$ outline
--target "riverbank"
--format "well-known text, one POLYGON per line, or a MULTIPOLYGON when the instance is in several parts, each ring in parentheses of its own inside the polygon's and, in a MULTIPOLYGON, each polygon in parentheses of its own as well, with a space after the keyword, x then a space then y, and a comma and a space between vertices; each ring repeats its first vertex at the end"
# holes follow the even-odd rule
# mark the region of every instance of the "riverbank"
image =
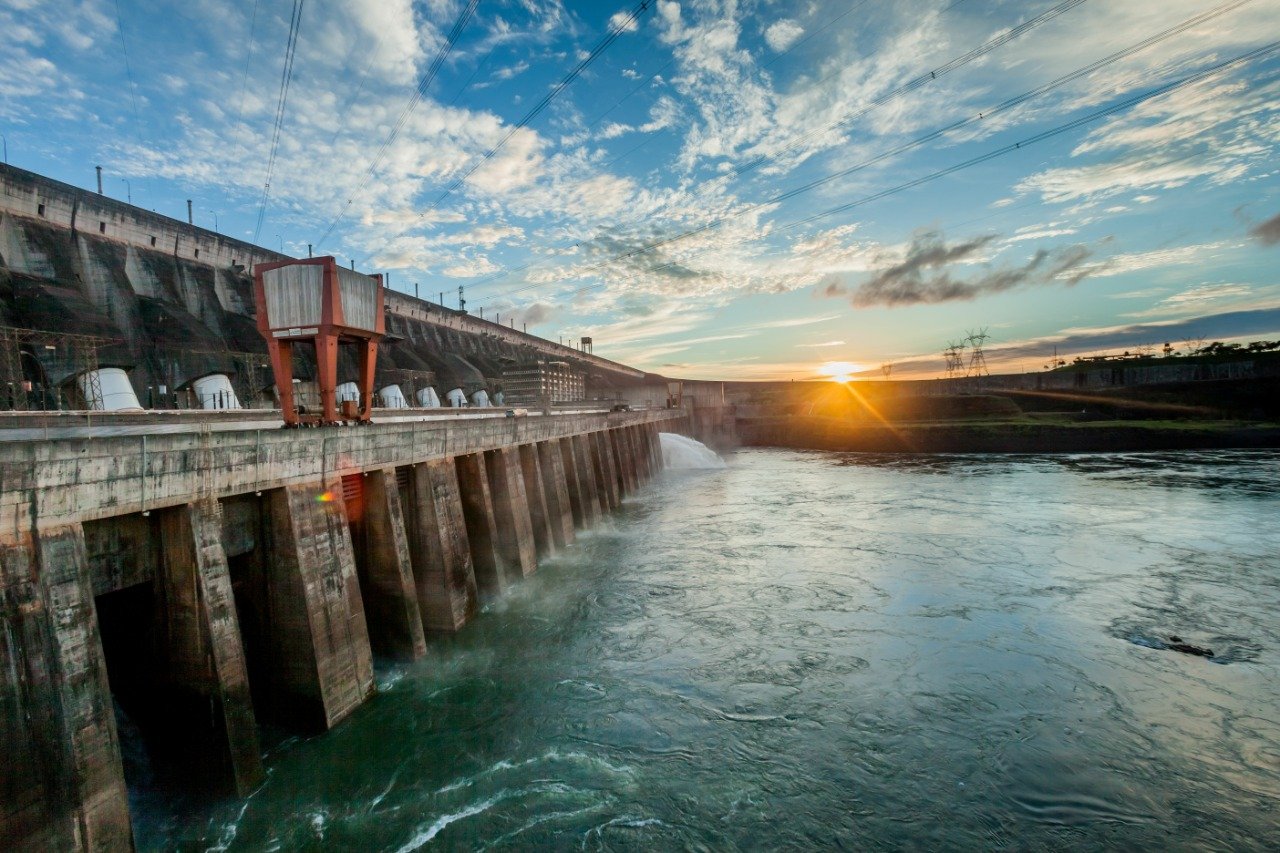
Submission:
POLYGON ((1073 421, 1024 418, 974 421, 878 423, 827 417, 794 415, 771 417, 739 418, 737 426, 742 446, 775 447, 852 452, 973 453, 1031 453, 1225 449, 1236 448, 1280 448, 1280 424, 1270 422, 1175 420, 1073 421))

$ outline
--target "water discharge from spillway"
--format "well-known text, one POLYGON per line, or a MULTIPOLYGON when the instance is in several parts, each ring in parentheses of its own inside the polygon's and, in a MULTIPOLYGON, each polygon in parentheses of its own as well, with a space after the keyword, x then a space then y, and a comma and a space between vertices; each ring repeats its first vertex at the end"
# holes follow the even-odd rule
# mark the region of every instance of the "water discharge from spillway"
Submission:
POLYGON ((418 664, 381 666, 378 695, 323 738, 268 737, 267 780, 247 799, 166 804, 144 798, 134 809, 140 849, 198 850, 1049 850, 1274 850, 1280 823, 1280 538, 1280 453, 1210 452, 999 457, 871 455, 745 449, 726 466, 658 478, 452 638, 438 640, 418 664), (1171 651, 1170 636, 1214 650, 1212 660, 1171 651))
POLYGON ((712 469, 725 468, 725 461, 702 442, 677 434, 662 432, 660 438, 665 467, 669 470, 712 469))

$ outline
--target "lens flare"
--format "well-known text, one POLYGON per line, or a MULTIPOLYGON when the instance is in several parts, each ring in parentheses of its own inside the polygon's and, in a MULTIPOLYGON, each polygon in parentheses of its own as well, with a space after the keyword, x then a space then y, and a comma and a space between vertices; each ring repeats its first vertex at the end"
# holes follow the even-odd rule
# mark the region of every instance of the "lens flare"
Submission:
POLYGON ((833 381, 841 383, 847 383, 854 380, 854 374, 863 370, 864 366, 856 363, 841 361, 823 363, 819 368, 818 373, 829 378, 833 381))
POLYGON ((325 491, 316 496, 315 500, 319 503, 329 503, 335 500, 334 494, 330 491, 325 491))

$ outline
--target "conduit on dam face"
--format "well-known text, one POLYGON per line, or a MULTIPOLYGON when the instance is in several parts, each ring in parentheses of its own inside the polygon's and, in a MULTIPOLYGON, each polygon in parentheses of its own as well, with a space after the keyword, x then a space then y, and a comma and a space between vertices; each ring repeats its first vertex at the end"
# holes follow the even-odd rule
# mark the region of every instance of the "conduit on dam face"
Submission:
POLYGON ((335 432, 318 452, 314 435, 281 432, 155 437, 141 460, 121 450, 84 455, 75 441, 50 447, 41 479, 34 478, 22 449, 0 447, 0 474, 15 488, 4 524, 20 530, 27 505, 43 512, 25 535, 0 541, 0 675, 4 689, 0 725, 10 752, 0 771, 0 837, 17 849, 128 849, 132 838, 119 731, 137 732, 149 766, 169 786, 243 797, 264 778, 258 724, 268 721, 298 732, 324 731, 351 715, 374 692, 373 655, 410 660, 423 657, 433 636, 462 629, 484 603, 537 569, 538 559, 573 544, 575 535, 663 469, 658 425, 680 420, 681 412, 658 412, 536 418, 502 418, 411 433, 387 424, 335 432), (345 459, 350 470, 334 472, 325 460, 345 459), (267 478, 253 460, 271 460, 267 478))

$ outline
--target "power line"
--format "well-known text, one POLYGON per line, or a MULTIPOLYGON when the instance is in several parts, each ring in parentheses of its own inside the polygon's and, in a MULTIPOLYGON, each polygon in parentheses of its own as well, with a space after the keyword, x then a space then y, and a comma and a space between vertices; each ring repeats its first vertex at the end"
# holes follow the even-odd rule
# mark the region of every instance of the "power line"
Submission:
POLYGON ((130 88, 131 105, 134 118, 134 129, 137 140, 141 145, 141 122, 136 99, 136 87, 131 68, 119 0, 114 2, 117 18, 117 26, 122 48, 122 56, 130 88))
POLYGON ((280 89, 263 191, 259 207, 253 238, 253 243, 257 242, 264 219, 270 192, 270 187, 278 152, 279 143, 284 119, 288 93, 292 77, 302 10, 305 0, 294 0, 286 46, 280 89))
MULTIPOLYGON (((711 231, 730 221, 760 209, 777 204, 844 177, 968 126, 988 119, 1142 51, 1152 46, 1247 4, 1254 0, 1234 0, 1223 5, 1195 16, 1132 45, 1040 86, 1009 99, 989 109, 930 132, 864 161, 755 203, 697 227, 646 244, 619 254, 579 271, 578 275, 601 269, 615 262, 646 253, 660 247, 711 231)), ((499 295, 508 296, 554 282, 541 282, 499 295)))
MULTIPOLYGON (((783 154, 814 135, 852 122, 905 93, 912 91, 985 55, 1086 0, 1067 0, 1037 16, 1022 23, 932 70, 919 75, 911 81, 881 96, 860 111, 846 116, 831 127, 809 133, 774 154, 761 156, 735 170, 735 177, 783 154)), ((653 137, 649 137, 627 151, 609 161, 604 168, 608 169, 649 143, 653 137)), ((480 287, 528 267, 527 265, 498 273, 474 286, 480 287)), ((824 25, 825 29, 863 4, 858 3, 824 25)), ((944 14, 967 0, 956 0, 938 13, 944 14)), ((837 71, 807 87, 812 90, 841 71, 837 71)), ((704 193, 705 189, 695 194, 695 200, 704 193)))
MULTIPOLYGON (((354 92, 350 95, 335 115, 344 117, 362 93, 371 67, 378 55, 378 50, 383 39, 379 37, 368 51, 368 56, 354 92)), ((331 147, 344 128, 340 122, 335 122, 335 130, 329 141, 331 147)), ((359 46, 359 42, 355 42, 348 56, 348 61, 355 52, 356 47, 359 46)))
MULTIPOLYGON (((802 45, 819 35, 866 3, 868 0, 856 0, 851 6, 813 31, 804 38, 794 43, 760 66, 763 71, 802 45)), ((598 122, 647 85, 676 60, 674 53, 671 58, 645 80, 634 88, 607 110, 587 125, 587 129, 594 127, 598 122)), ((603 169, 607 170, 646 146, 655 139, 656 135, 650 134, 637 144, 623 153, 616 156, 604 165, 603 169)), ((955 5, 966 0, 957 0, 955 5)))
POLYGON ((930 71, 920 75, 875 99, 863 108, 822 129, 808 132, 772 154, 760 156, 734 169, 735 177, 753 170, 764 163, 777 158, 815 136, 850 124, 877 108, 902 95, 916 90, 988 54, 1014 39, 1080 5, 1087 0, 1065 0, 1042 13, 1006 31, 968 52, 930 71))
POLYGON ((259 3, 255 0, 249 34, 249 43, 239 95, 237 99, 238 104, 235 125, 236 154, 238 159, 242 144, 241 122, 243 117, 244 103, 247 87, 247 81, 252 62, 256 39, 256 22, 259 3))
MULTIPOLYGON (((1280 40, 1208 67, 1178 80, 1149 90, 1027 138, 893 187, 780 226, 775 230, 789 230, 894 195, 1057 136, 1111 115, 1124 111, 1153 99, 1195 84, 1234 67, 1262 59, 1280 50, 1280 40)), ((607 281, 575 289, 573 296, 606 286, 607 281)), ((650 268, 651 273, 683 263, 683 258, 650 268)), ((520 291, 513 291, 503 296, 520 291)))
POLYGON ((505 135, 476 162, 461 175, 454 179, 438 198, 428 206, 428 210, 434 209, 459 187, 485 163, 489 161, 517 132, 525 127, 534 119, 623 33, 629 29, 643 12, 648 9, 650 0, 642 1, 614 26, 609 31, 575 67, 571 70, 515 124, 511 126, 505 135))
POLYGON ((413 93, 401 112, 396 123, 377 151, 358 187, 329 225, 321 237, 316 241, 317 245, 326 241, 339 223, 345 216, 356 198, 364 192, 415 108, 425 96, 443 64, 453 48, 478 4, 478 0, 468 0, 440 48, 415 88, 413 93))

